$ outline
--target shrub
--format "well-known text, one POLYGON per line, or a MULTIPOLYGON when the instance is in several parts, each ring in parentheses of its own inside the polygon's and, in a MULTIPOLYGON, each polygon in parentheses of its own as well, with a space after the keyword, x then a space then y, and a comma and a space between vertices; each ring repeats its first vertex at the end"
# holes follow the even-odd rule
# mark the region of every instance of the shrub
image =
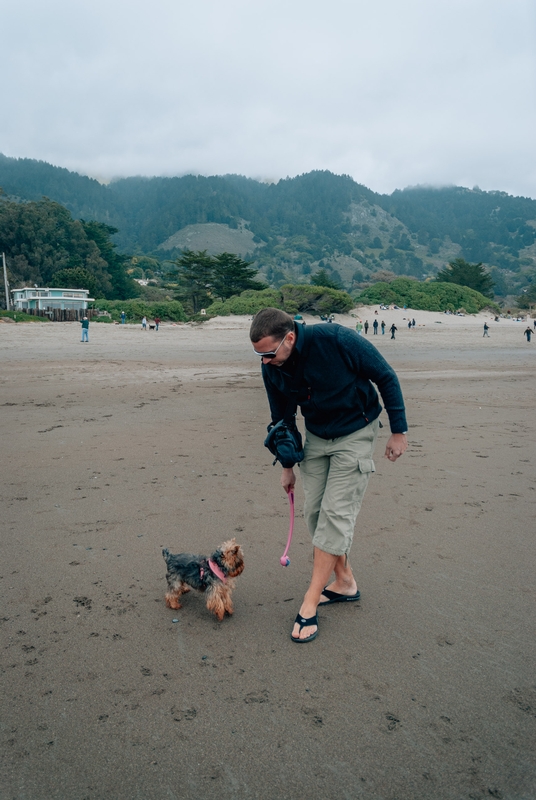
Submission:
POLYGON ((187 318, 182 305, 179 301, 164 301, 148 302, 138 298, 124 301, 99 299, 94 302, 94 307, 110 313, 114 321, 119 321, 121 318, 121 312, 125 311, 127 321, 139 322, 143 316, 153 319, 158 316, 161 320, 180 321, 186 321, 187 318))
POLYGON ((279 308, 292 315, 302 312, 320 315, 334 313, 343 313, 353 308, 354 302, 346 292, 325 287, 320 287, 308 285, 295 285, 285 284, 279 290, 267 289, 260 291, 248 290, 225 301, 219 300, 211 304, 206 310, 209 317, 218 315, 225 316, 232 314, 243 315, 254 315, 260 310, 267 307, 274 307, 279 308))
POLYGON ((270 289, 266 289, 261 291, 249 290, 244 291, 238 296, 234 296, 226 300, 218 300, 211 304, 206 310, 208 316, 227 316, 231 314, 242 315, 253 315, 264 308, 271 307, 282 308, 281 294, 278 290, 270 289))
POLYGON ((490 302, 489 298, 470 288, 447 282, 421 282, 405 278, 400 278, 389 283, 379 282, 369 287, 359 294, 355 301, 361 304, 394 304, 411 308, 417 310, 442 311, 456 311, 462 308, 469 314, 474 314, 483 309, 490 307, 495 311, 499 311, 498 306, 490 302))
POLYGON ((4 317, 8 317, 12 319, 16 322, 50 322, 50 320, 47 316, 43 317, 30 315, 20 311, 12 311, 2 310, 0 312, 0 316, 4 317))
POLYGON ((344 291, 321 286, 303 285, 287 285, 282 286, 280 290, 282 296, 284 309, 289 313, 303 312, 320 315, 334 313, 344 313, 350 310, 354 305, 352 298, 344 291))

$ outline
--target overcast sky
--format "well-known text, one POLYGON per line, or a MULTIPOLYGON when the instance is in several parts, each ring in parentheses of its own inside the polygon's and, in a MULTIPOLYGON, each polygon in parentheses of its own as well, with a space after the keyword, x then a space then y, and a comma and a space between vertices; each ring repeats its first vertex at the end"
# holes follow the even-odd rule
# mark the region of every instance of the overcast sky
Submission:
POLYGON ((274 180, 320 168, 346 174, 378 192, 417 184, 478 186, 536 198, 536 5, 534 0, 0 0, 1 64, 0 151, 9 156, 36 158, 102 179, 128 175, 239 174, 274 180))

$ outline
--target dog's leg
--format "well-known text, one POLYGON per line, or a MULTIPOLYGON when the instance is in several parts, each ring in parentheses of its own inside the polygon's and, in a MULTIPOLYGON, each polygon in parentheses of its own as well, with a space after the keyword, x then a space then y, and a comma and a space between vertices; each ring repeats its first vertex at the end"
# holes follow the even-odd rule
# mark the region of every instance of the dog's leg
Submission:
POLYGON ((222 621, 225 613, 225 605, 223 599, 225 588, 222 584, 210 586, 207 591, 207 597, 206 608, 217 617, 218 621, 222 621))
POLYGON ((167 607, 176 610, 181 609, 181 604, 179 601, 180 596, 191 589, 181 581, 170 584, 167 593, 166 591, 165 599, 167 607))
POLYGON ((224 609, 227 614, 232 615, 233 611, 232 594, 232 590, 234 587, 228 585, 228 586, 223 587, 222 599, 224 605, 224 609))

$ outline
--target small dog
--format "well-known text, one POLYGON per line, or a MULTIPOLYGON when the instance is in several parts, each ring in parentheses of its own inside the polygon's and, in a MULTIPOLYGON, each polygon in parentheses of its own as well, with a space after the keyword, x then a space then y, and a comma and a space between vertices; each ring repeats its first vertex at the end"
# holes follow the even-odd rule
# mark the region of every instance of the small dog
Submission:
POLYGON ((232 615, 233 607, 231 596, 235 585, 234 578, 241 574, 244 568, 243 553, 235 538, 225 542, 210 556, 186 554, 171 554, 168 549, 163 549, 162 553, 167 565, 167 575, 168 590, 165 595, 166 605, 172 609, 182 608, 178 598, 192 589, 207 593, 206 607, 222 622, 225 612, 232 615))

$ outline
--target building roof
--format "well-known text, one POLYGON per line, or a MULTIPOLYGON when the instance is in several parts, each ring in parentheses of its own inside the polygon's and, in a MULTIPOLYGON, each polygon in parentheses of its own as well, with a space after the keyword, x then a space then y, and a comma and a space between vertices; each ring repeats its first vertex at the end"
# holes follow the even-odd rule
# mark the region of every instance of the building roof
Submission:
POLYGON ((84 292, 89 294, 89 290, 80 288, 75 288, 67 287, 69 288, 53 287, 45 287, 28 286, 24 287, 20 287, 17 289, 11 289, 11 292, 24 291, 63 291, 63 292, 67 291, 71 292, 73 291, 84 292))

